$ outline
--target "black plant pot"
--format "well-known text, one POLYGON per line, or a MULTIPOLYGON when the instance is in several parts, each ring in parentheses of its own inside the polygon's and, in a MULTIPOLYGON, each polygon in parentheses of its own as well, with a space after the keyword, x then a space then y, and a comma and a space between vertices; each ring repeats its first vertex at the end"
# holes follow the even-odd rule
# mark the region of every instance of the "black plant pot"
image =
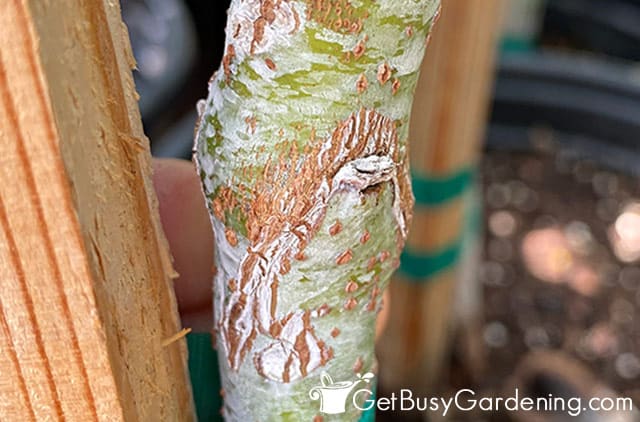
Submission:
POLYGON ((543 52, 533 54, 505 56, 501 61, 497 77, 488 138, 488 147, 519 149, 528 149, 532 147, 524 141, 531 138, 527 135, 532 127, 547 127, 554 130, 557 139, 561 144, 612 167, 633 173, 640 173, 640 71, 630 64, 609 62, 596 57, 572 54, 543 52))
POLYGON ((640 1, 636 0, 548 0, 544 25, 544 35, 556 39, 561 39, 586 49, 632 60, 640 60, 640 1))

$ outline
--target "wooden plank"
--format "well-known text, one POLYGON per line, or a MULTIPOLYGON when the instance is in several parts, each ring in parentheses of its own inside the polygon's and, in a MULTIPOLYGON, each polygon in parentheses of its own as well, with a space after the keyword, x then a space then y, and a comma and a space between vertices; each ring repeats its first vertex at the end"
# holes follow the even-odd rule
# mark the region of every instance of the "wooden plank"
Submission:
MULTIPOLYGON (((411 162, 413 173, 432 176, 444 176, 474 166, 478 159, 480 146, 484 130, 493 76, 496 39, 500 28, 503 0, 443 0, 441 15, 435 27, 425 58, 414 102, 410 130, 411 162)), ((378 352, 381 363, 381 381, 390 392, 400 388, 412 388, 416 394, 429 393, 441 373, 443 361, 449 349, 454 295, 458 273, 456 267, 437 275, 423 284, 408 282, 399 276, 391 282, 389 320, 378 344, 378 352)), ((411 250, 421 252, 437 251, 460 238, 465 219, 464 199, 460 197, 436 207, 416 206, 407 245, 411 250)))
POLYGON ((194 420, 186 363, 186 347, 184 339, 163 347, 163 341, 181 330, 171 283, 173 273, 166 243, 161 230, 151 181, 149 147, 142 130, 130 69, 134 64, 117 1, 103 0, 5 0, 0 3, 0 292, 0 420, 15 421, 66 420, 74 421, 109 420, 194 420))

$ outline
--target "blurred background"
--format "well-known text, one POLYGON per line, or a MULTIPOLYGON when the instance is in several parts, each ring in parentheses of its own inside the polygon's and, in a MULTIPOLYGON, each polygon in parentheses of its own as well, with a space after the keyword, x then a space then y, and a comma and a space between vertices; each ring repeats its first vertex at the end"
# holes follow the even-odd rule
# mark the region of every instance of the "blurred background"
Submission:
MULTIPOLYGON (((517 386, 525 396, 624 396, 640 405, 640 324, 636 323, 640 307, 640 90, 640 0, 443 0, 443 17, 430 45, 425 71, 438 81, 439 93, 419 85, 414 111, 428 128, 412 127, 412 161, 418 186, 417 215, 403 265, 391 291, 390 306, 380 324, 379 351, 381 374, 379 394, 407 387, 430 396, 448 395, 460 388, 473 388, 481 395, 509 395, 517 386), (443 189, 448 186, 446 198, 420 198, 420 189, 443 189), (433 138, 448 124, 458 129, 447 137, 433 138), (447 263, 438 260, 447 251, 455 251, 447 263), (424 266, 420 272, 406 263, 412 260, 424 266), (442 209, 460 211, 444 217, 442 209), (444 110, 443 98, 454 104, 444 110)), ((138 66, 135 76, 144 124, 154 156, 190 158, 198 99, 206 97, 207 82, 221 61, 228 0, 121 0, 138 66)), ((448 421, 568 421, 566 414, 479 413, 449 414, 448 421)), ((638 412, 599 414, 587 412, 573 421, 640 421, 638 412)), ((379 414, 379 420, 443 420, 435 414, 379 414)))

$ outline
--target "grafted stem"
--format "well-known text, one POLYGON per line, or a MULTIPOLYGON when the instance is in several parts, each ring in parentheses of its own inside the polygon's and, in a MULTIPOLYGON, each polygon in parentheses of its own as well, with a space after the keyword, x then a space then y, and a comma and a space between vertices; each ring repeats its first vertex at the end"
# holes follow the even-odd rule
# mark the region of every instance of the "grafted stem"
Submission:
MULTIPOLYGON (((323 370, 337 381, 355 380, 357 373, 376 372, 373 349, 375 314, 381 305, 380 296, 399 260, 413 203, 409 180, 407 146, 409 114, 427 35, 439 4, 438 0, 233 0, 229 11, 225 56, 220 70, 211 79, 208 99, 202 103, 195 155, 210 211, 216 242, 214 289, 215 326, 225 397, 224 413, 229 420, 312 420, 318 413, 318 404, 309 400, 308 391, 319 383, 323 370)), ((348 404, 344 420, 356 420, 360 412, 348 404)))

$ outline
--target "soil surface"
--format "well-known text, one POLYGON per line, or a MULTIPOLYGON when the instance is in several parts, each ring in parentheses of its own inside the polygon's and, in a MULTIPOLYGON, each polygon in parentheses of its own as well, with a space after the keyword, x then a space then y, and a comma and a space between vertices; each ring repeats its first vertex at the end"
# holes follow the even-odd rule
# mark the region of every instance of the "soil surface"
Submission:
MULTIPOLYGON (((637 179, 602 167, 591 161, 574 159, 568 151, 540 151, 529 153, 490 151, 484 157, 482 168, 485 233, 483 257, 478 274, 484 290, 484 319, 481 335, 486 358, 485 369, 474 388, 480 396, 510 396, 516 386, 532 397, 583 395, 588 398, 602 389, 610 389, 609 394, 632 398, 637 406, 640 401, 640 326, 638 322, 640 299, 640 186, 637 179)), ((458 415, 455 420, 492 421, 527 420, 564 420, 561 415, 535 415, 505 412, 489 413, 458 415)), ((451 377, 452 389, 467 387, 468 376, 451 377)), ((637 420, 629 414, 627 420, 637 420)))

